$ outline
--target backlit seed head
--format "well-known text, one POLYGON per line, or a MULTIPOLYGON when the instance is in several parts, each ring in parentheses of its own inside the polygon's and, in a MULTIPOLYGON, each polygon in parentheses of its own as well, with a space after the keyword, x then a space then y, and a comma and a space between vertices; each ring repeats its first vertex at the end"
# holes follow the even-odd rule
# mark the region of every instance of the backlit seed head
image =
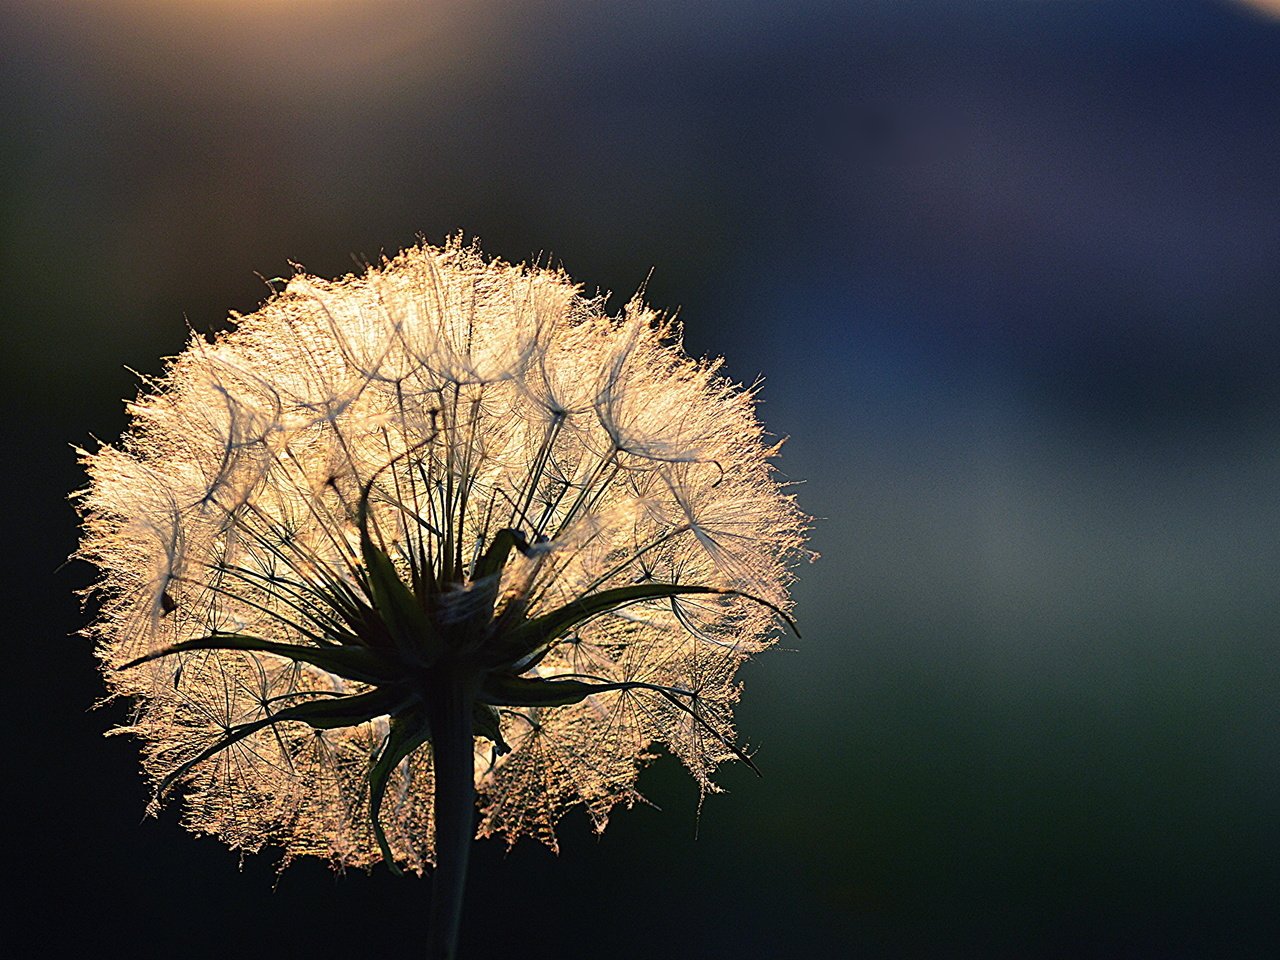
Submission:
POLYGON ((82 456, 92 481, 78 497, 86 531, 79 555, 100 567, 99 616, 92 628, 111 692, 137 705, 125 732, 139 737, 158 799, 172 783, 185 785, 185 823, 249 852, 270 845, 356 867, 387 857, 415 871, 432 861, 432 750, 425 731, 393 755, 393 729, 410 724, 439 670, 472 678, 476 691, 475 782, 481 805, 480 833, 554 841, 553 827, 567 809, 582 804, 600 830, 614 804, 634 802, 637 772, 659 742, 681 759, 705 793, 717 763, 739 757, 732 720, 738 665, 771 643, 808 522, 770 471, 776 450, 753 415, 754 395, 681 351, 676 325, 634 300, 614 317, 559 271, 502 263, 454 240, 443 247, 417 246, 360 275, 329 281, 302 275, 212 343, 197 335, 133 404, 131 429, 121 442, 82 456))

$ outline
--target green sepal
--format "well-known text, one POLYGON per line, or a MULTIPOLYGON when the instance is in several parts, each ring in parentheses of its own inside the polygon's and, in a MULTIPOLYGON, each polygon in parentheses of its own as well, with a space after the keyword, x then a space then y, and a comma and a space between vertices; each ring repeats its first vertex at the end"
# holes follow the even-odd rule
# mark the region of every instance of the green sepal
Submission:
POLYGON ((359 724, 390 713, 409 703, 411 696, 401 689, 384 688, 353 695, 321 699, 294 705, 257 720, 231 727, 222 738, 168 773, 157 787, 157 794, 163 794, 178 780, 198 764, 262 729, 282 721, 301 721, 319 729, 328 729, 359 724))
POLYGON ((511 752, 511 747, 502 735, 500 714, 496 708, 487 703, 477 701, 473 708, 473 729, 476 736, 484 737, 493 743, 498 757, 511 752))
POLYGON ((361 549, 368 576, 370 591, 376 608, 385 623, 397 650, 424 666, 429 666, 438 659, 443 649, 442 640, 411 589, 401 580, 391 560, 386 553, 372 542, 366 530, 361 531, 361 549))
POLYGON ((430 740, 430 728, 426 718, 422 713, 416 711, 391 717, 390 730, 377 759, 368 773, 370 788, 370 819, 375 838, 385 862, 393 874, 400 876, 403 872, 395 861, 384 831, 380 823, 379 814, 389 777, 398 764, 420 746, 430 740))
POLYGON ((693 585, 643 583, 624 587, 613 588, 579 598, 549 613, 530 619, 505 633, 495 645, 490 663, 494 665, 512 663, 541 654, 554 641, 588 619, 636 603, 691 594, 709 594, 741 597, 769 608, 785 620, 794 632, 794 623, 781 609, 765 600, 737 590, 693 585))
POLYGON ((204 637, 181 642, 132 660, 117 669, 124 670, 174 654, 200 650, 237 650, 249 652, 262 652, 313 665, 343 678, 359 682, 380 684, 392 681, 403 675, 403 671, 385 657, 365 647, 349 644, 331 647, 317 647, 271 641, 246 635, 214 633, 204 637))
POLYGON ((502 572, 512 549, 518 549, 522 554, 528 550, 528 541, 519 531, 509 528, 503 528, 497 532, 492 543, 476 564, 470 579, 474 582, 502 572))
POLYGON ((519 677, 498 673, 490 673, 485 679, 478 697, 483 703, 495 706, 549 707, 566 705, 578 702, 591 694, 617 688, 606 684, 590 683, 570 679, 562 680, 551 680, 519 677))
POLYGON ((590 683, 572 679, 549 679, 529 678, 498 674, 489 674, 479 696, 483 702, 503 706, 549 707, 562 706, 578 702, 593 694, 641 690, 655 693, 688 716, 758 775, 760 771, 748 754, 707 721, 696 708, 696 696, 692 706, 679 697, 693 697, 689 692, 666 686, 642 681, 603 681, 590 683))
POLYGON ((404 688, 391 686, 378 688, 359 694, 301 704, 275 714, 278 719, 300 720, 317 729, 334 729, 347 726, 353 726, 381 716, 391 715, 416 699, 416 695, 404 688), (285 716, 289 711, 296 711, 293 715, 285 716))
MULTIPOLYGON (((400 652, 423 666, 431 666, 443 651, 443 642, 412 589, 401 580, 392 561, 385 551, 374 544, 369 532, 369 500, 377 473, 363 487, 358 505, 356 518, 360 537, 361 552, 367 576, 370 596, 389 632, 393 643, 400 652)), ((395 463, 394 459, 381 469, 395 463)))
POLYGON ((513 549, 519 549, 522 553, 528 550, 528 542, 522 534, 512 528, 505 528, 498 531, 489 547, 478 559, 470 576, 470 593, 468 600, 471 609, 466 618, 458 623, 456 632, 461 648, 470 651, 480 647, 490 633, 494 609, 499 593, 502 572, 513 549))

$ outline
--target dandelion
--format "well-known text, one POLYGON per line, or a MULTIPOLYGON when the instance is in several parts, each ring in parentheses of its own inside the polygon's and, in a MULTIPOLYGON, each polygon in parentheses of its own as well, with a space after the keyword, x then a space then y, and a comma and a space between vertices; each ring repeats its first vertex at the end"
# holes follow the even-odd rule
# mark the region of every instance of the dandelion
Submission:
POLYGON ((121 444, 81 453, 91 481, 78 497, 86 531, 79 555, 101 568, 94 636, 111 693, 136 705, 124 732, 140 738, 156 807, 174 788, 183 788, 185 824, 247 852, 278 846, 285 859, 317 855, 342 868, 385 862, 395 871, 435 872, 428 952, 452 956, 470 841, 476 836, 533 837, 555 847, 554 827, 567 810, 581 804, 601 831, 614 805, 635 803, 637 773, 659 743, 684 762, 705 795, 717 764, 734 759, 751 764, 732 727, 739 664, 769 645, 788 608, 789 563, 800 554, 807 521, 769 469, 775 452, 754 415, 754 394, 681 352, 676 325, 635 299, 614 317, 559 271, 490 261, 456 239, 439 248, 421 244, 359 275, 330 282, 299 274, 263 306, 211 341, 197 335, 130 407, 132 426, 121 444))

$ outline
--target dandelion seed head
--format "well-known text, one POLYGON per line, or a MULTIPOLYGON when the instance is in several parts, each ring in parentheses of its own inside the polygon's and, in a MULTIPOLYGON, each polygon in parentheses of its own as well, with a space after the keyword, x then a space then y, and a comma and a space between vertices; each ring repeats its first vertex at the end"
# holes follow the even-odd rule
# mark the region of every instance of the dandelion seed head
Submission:
POLYGON ((637 772, 662 743, 708 792, 717 765, 738 757, 732 718, 740 663, 771 644, 808 522, 770 469, 776 450, 754 415, 754 393, 727 380, 717 364, 685 356, 674 324, 635 299, 614 317, 559 270, 504 264, 455 239, 441 247, 420 244, 358 275, 327 281, 299 273, 276 295, 210 343, 197 335, 130 407, 131 427, 121 443, 81 454, 92 482, 78 497, 86 528, 79 555, 99 566, 99 616, 92 627, 111 693, 136 704, 127 732, 142 741, 144 769, 159 791, 181 783, 185 823, 245 851, 279 846, 287 859, 314 854, 341 866, 366 867, 386 856, 419 872, 434 859, 433 752, 428 728, 383 775, 381 810, 371 810, 372 769, 425 697, 417 679, 450 665, 476 681, 474 762, 481 834, 555 842, 555 824, 576 805, 602 830, 613 807, 637 801, 637 772), (413 632, 439 638, 415 654, 413 632), (399 587, 378 578, 383 560, 399 587))

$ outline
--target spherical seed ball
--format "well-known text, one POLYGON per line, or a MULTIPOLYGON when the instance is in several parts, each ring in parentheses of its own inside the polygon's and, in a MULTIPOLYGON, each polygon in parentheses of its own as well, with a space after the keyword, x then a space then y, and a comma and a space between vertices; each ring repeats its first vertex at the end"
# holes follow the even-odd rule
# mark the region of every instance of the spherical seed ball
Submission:
MULTIPOLYGON (((79 496, 86 531, 79 555, 100 567, 98 620, 91 628, 112 694, 133 699, 134 719, 119 731, 140 738, 147 775, 159 786, 183 783, 185 823, 247 852, 278 845, 288 858, 312 853, 344 866, 367 866, 382 857, 371 823, 370 772, 392 730, 386 714, 331 725, 289 718, 289 709, 370 693, 378 681, 354 678, 322 657, 351 636, 375 648, 379 630, 364 539, 375 543, 459 657, 494 647, 502 631, 621 589, 653 584, 716 590, 640 597, 601 610, 505 668, 527 679, 591 682, 597 690, 570 704, 491 707, 476 723, 475 760, 481 835, 532 836, 554 845, 554 825, 567 809, 583 804, 600 830, 614 804, 634 801, 637 772, 658 742, 680 758, 706 792, 715 765, 737 756, 732 719, 738 665, 771 643, 808 522, 770 471, 776 450, 753 415, 753 394, 682 352, 675 325, 634 300, 614 317, 560 271, 502 263, 456 241, 414 247, 360 275, 329 281, 302 275, 212 343, 197 335, 130 407, 132 425, 121 443, 82 454, 92 482, 79 496), (482 559, 505 530, 518 546, 500 572, 483 577, 482 559), (240 649, 190 648, 208 637, 234 638, 240 649)), ((416 871, 433 860, 432 747, 425 741, 390 771, 379 817, 395 860, 416 871)))

